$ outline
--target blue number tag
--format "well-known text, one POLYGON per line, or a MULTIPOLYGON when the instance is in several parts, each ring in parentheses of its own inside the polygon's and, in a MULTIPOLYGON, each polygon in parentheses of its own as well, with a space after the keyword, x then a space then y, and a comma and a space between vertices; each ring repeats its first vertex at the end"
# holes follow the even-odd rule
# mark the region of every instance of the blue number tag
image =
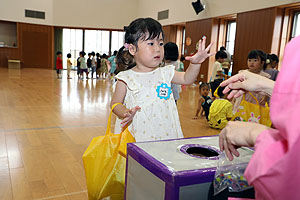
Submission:
POLYGON ((157 95, 160 99, 164 99, 166 100, 170 98, 170 94, 172 93, 171 87, 169 87, 166 83, 162 83, 159 87, 158 85, 156 91, 157 91, 157 95))

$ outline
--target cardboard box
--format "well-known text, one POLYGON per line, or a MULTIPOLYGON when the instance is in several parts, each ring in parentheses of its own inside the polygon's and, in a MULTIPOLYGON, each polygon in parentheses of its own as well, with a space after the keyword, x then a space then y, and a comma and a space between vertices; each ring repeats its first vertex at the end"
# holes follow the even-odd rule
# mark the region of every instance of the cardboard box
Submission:
MULTIPOLYGON (((125 197, 126 200, 206 200, 208 195, 209 188, 214 178, 218 159, 217 155, 221 153, 219 150, 218 136, 205 137, 171 140, 135 143, 128 144, 125 197), (201 153, 211 157, 201 157, 201 153)), ((241 148, 239 151, 241 155, 241 162, 248 162, 253 154, 253 150, 246 148, 241 148)))

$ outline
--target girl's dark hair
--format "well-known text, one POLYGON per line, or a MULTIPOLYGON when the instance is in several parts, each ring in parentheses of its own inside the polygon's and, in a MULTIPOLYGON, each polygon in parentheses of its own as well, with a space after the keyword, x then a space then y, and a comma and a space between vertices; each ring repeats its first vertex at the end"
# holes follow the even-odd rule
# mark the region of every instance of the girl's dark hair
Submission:
POLYGON ((223 90, 226 88, 224 87, 219 87, 217 92, 218 96, 222 98, 223 96, 224 98, 223 90))
POLYGON ((67 55, 67 58, 71 58, 71 54, 69 52, 67 55))
POLYGON ((100 57, 100 53, 96 53, 96 57, 100 57))
POLYGON ((113 56, 116 56, 118 52, 118 51, 115 50, 113 53, 113 56))
POLYGON ((93 50, 91 53, 92 56, 95 56, 95 52, 93 50))
POLYGON ((261 62, 265 62, 264 63, 263 69, 265 70, 267 66, 266 62, 267 56, 265 52, 261 50, 253 50, 249 52, 247 59, 256 59, 260 58, 261 62))
MULTIPOLYGON (((130 44, 132 44, 138 49, 137 45, 139 40, 151 40, 157 38, 162 34, 162 38, 164 38, 163 30, 161 24, 157 21, 151 18, 138 18, 130 23, 130 25, 126 27, 124 27, 125 33, 125 43, 130 44)), ((121 70, 126 70, 135 66, 136 65, 133 56, 127 51, 129 50, 122 47, 121 47, 118 52, 117 57, 119 57, 119 61, 117 58, 118 66, 124 66, 119 69, 124 68, 121 70), (124 53, 124 59, 123 57, 122 59, 123 55, 124 53)))
POLYGON ((117 65, 116 74, 121 71, 124 71, 133 68, 136 64, 132 56, 129 52, 128 50, 124 50, 125 47, 123 45, 119 50, 116 56, 116 63, 117 65))
POLYGON ((267 58, 270 59, 271 62, 276 61, 277 64, 279 61, 279 59, 277 55, 275 54, 268 54, 267 58))
POLYGON ((104 53, 102 56, 102 58, 106 59, 107 57, 108 56, 104 53))
POLYGON ((178 48, 177 44, 172 42, 169 42, 164 45, 164 59, 166 60, 177 61, 179 56, 178 48))
POLYGON ((220 58, 222 59, 225 58, 223 59, 227 58, 227 56, 226 52, 222 51, 218 51, 215 56, 215 58, 216 60, 220 58))
POLYGON ((206 86, 209 88, 210 88, 210 87, 209 83, 203 82, 199 85, 199 89, 202 90, 200 89, 206 86))
POLYGON ((59 55, 63 53, 61 51, 57 51, 56 55, 59 55))
POLYGON ((186 60, 185 59, 184 55, 181 55, 180 60, 182 61, 186 60))
POLYGON ((85 56, 87 54, 83 51, 82 50, 79 54, 83 56, 85 56))

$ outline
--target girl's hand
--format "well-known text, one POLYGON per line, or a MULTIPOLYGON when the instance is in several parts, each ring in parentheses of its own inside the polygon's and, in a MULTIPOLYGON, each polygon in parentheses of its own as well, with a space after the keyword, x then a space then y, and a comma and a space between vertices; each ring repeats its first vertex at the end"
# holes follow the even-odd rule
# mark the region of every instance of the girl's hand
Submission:
POLYGON ((131 122, 137 111, 141 109, 139 106, 137 106, 133 108, 128 110, 124 115, 124 117, 122 121, 121 122, 121 126, 122 128, 127 124, 130 122, 131 122))
POLYGON ((206 38, 204 35, 199 41, 199 45, 197 53, 192 56, 187 56, 185 59, 190 61, 193 64, 200 64, 204 62, 206 58, 207 58, 215 54, 216 53, 207 53, 209 52, 211 47, 213 43, 210 43, 205 49, 206 38))
POLYGON ((236 122, 229 121, 227 125, 221 132, 219 136, 219 146, 221 151, 225 151, 226 155, 231 162, 233 159, 233 155, 237 156, 238 157, 239 155, 239 151, 238 153, 237 148, 242 147, 253 147, 255 143, 255 141, 258 135, 263 131, 269 129, 269 127, 256 123, 246 122, 242 122, 234 121, 236 122))

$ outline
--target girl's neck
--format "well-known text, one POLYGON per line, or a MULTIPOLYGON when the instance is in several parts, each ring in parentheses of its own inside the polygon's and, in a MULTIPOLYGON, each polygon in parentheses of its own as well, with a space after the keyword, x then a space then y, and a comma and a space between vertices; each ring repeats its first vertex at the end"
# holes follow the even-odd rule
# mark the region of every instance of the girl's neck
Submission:
POLYGON ((159 66, 153 68, 149 67, 144 67, 146 66, 141 67, 141 66, 137 64, 136 66, 131 69, 136 72, 140 72, 144 73, 151 72, 158 68, 159 66))

